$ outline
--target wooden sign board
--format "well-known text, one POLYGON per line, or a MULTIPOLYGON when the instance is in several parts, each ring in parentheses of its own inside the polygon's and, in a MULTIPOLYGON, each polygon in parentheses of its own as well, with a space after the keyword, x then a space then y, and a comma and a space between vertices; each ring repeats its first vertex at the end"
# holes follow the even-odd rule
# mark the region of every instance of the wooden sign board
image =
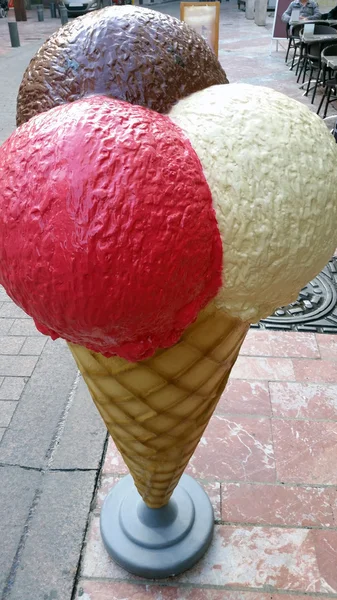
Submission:
POLYGON ((220 2, 216 1, 214 2, 180 2, 180 19, 185 22, 200 34, 207 42, 212 49, 216 56, 218 56, 219 32, 220 10, 220 2))
POLYGON ((284 39, 287 37, 286 30, 286 23, 282 22, 281 18, 283 14, 287 9, 289 5, 291 0, 277 0, 274 17, 273 31, 272 36, 273 39, 284 39))

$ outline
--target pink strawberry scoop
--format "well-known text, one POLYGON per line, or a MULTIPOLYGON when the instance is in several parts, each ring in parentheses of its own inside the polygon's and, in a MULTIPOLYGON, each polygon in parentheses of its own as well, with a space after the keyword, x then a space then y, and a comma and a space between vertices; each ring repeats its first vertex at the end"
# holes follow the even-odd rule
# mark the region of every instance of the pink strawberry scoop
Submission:
POLYGON ((96 96, 56 108, 33 118, 17 130, 1 148, 0 185, 0 281, 17 304, 33 317, 39 330, 53 338, 61 337, 108 356, 116 354, 131 361, 141 360, 153 354, 157 348, 173 345, 203 307, 215 296, 221 284, 222 244, 212 204, 212 197, 199 160, 189 141, 175 124, 167 117, 140 107, 109 98, 96 96))

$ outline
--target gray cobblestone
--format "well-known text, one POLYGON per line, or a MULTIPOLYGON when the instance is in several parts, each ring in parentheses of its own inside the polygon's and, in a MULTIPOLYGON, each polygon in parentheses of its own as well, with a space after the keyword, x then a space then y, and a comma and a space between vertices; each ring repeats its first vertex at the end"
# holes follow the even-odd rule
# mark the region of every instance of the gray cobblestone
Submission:
POLYGON ((15 320, 10 329, 9 332, 10 335, 25 336, 43 336, 36 328, 33 319, 24 318, 22 319, 15 319, 15 320))
MULTIPOLYGON (((0 355, 14 355, 19 353, 25 341, 26 337, 8 336, 0 336, 0 355)), ((34 352, 30 354, 35 354, 34 352)), ((27 354, 29 353, 24 353, 27 354)))
POLYGON ((0 444, 2 439, 2 438, 6 430, 5 428, 0 428, 0 444))
POLYGON ((0 318, 0 335, 6 335, 14 323, 14 319, 12 319, 0 318))
POLYGON ((29 319, 30 317, 20 308, 13 302, 4 302, 2 306, 0 308, 0 317, 5 318, 25 318, 29 319))
POLYGON ((1 302, 6 301, 12 302, 11 298, 8 296, 5 290, 1 285, 0 288, 0 300, 1 302))
POLYGON ((31 336, 25 339, 27 340, 25 341, 20 353, 22 355, 40 355, 43 350, 44 347, 48 338, 46 337, 31 337, 31 336))
POLYGON ((0 427, 8 427, 18 403, 17 402, 9 401, 0 401, 0 427))
POLYGON ((26 384, 26 380, 22 377, 5 377, 1 386, 0 387, 0 400, 19 400, 22 393, 26 384))
MULTIPOLYGON (((0 597, 3 598, 2 594, 14 560, 32 502, 42 477, 39 472, 29 471, 14 467, 4 467, 0 469, 0 538, 1 542, 0 563, 0 597)), ((25 600, 25 593, 20 596, 16 596, 17 600, 25 600)), ((41 595, 37 595, 35 600, 42 600, 41 595)))
POLYGON ((32 373, 36 364, 38 357, 32 356, 19 356, 21 355, 13 356, 0 356, 0 376, 30 376, 32 373))
MULTIPOLYGON (((22 394, 18 408, 15 412, 11 425, 2 441, 0 453, 0 462, 25 466, 40 468, 45 464, 47 454, 56 429, 63 418, 64 411, 73 392, 73 387, 77 374, 77 367, 65 343, 60 340, 53 343, 49 338, 41 355, 37 360, 37 365, 22 394)), ((17 355, 16 359, 25 357, 17 355)))
POLYGON ((95 471, 82 472, 78 471, 69 473, 47 473, 44 478, 39 502, 35 513, 29 527, 29 532, 17 572, 15 580, 8 596, 8 600, 70 600, 80 553, 95 482, 95 471))

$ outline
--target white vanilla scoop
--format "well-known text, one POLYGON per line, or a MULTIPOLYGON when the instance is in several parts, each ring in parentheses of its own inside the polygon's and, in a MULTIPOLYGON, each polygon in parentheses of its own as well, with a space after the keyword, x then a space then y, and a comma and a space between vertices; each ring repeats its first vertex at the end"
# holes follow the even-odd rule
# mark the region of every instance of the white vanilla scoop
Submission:
POLYGON ((223 285, 215 299, 216 306, 234 316, 253 323, 268 316, 277 308, 295 300, 299 292, 327 263, 337 245, 337 145, 322 120, 302 104, 271 89, 244 84, 229 84, 210 87, 178 102, 168 116, 186 133, 199 157, 212 194, 223 245, 223 285))

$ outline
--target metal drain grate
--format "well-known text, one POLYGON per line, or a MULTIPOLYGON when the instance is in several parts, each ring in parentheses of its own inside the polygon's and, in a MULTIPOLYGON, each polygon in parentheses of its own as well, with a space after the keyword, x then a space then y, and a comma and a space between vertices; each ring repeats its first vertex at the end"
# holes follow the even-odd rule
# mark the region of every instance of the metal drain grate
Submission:
POLYGON ((329 262, 320 274, 316 277, 306 286, 302 289, 296 302, 280 308, 275 311, 271 316, 266 319, 261 320, 258 324, 253 324, 251 328, 298 331, 301 332, 305 331, 323 333, 330 333, 337 334, 337 256, 334 256, 329 262))

